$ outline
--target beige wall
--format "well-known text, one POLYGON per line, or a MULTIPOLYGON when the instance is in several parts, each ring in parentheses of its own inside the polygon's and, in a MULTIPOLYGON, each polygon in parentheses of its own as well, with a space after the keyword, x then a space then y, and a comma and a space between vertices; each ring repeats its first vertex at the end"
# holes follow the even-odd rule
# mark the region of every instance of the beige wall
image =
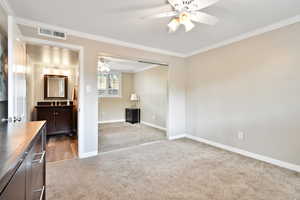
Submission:
MULTIPOLYGON (((87 153, 97 151, 97 137, 98 105, 96 88, 97 78, 96 62, 99 52, 124 57, 134 57, 142 59, 152 59, 170 64, 169 83, 169 122, 168 127, 170 137, 186 133, 186 126, 188 133, 221 143, 296 164, 300 164, 299 155, 300 150, 299 139, 299 125, 298 120, 300 116, 299 97, 298 93, 299 87, 299 75, 300 30, 299 23, 287 27, 198 55, 186 59, 139 50, 71 36, 65 41, 56 41, 84 46, 84 85, 92 88, 91 92, 85 91, 84 102, 85 129, 84 138, 84 145, 80 151, 87 153), (246 140, 241 141, 237 139, 237 131, 244 131, 246 140), (183 77, 188 69, 187 80, 183 77)), ((26 36, 31 36, 45 39, 36 35, 36 29, 22 26, 22 33, 26 36)))
POLYGON ((187 130, 189 134, 227 145, 240 148, 245 150, 300 165, 300 133, 300 77, 300 22, 274 31, 198 55, 188 58, 187 89, 187 130), (238 140, 238 131, 244 132, 245 140, 238 140))
POLYGON ((160 66, 147 70, 135 73, 134 76, 134 87, 135 93, 139 96, 140 100, 141 116, 141 121, 155 125, 164 128, 166 127, 167 109, 167 94, 168 72, 168 67, 160 66))
POLYGON ((130 101, 130 95, 133 93, 137 93, 140 99, 139 106, 141 109, 141 121, 155 125, 166 129, 167 107, 167 91, 168 67, 155 67, 147 70, 135 73, 122 73, 122 98, 99 98, 99 104, 98 106, 99 110, 98 117, 100 122, 112 121, 125 120, 125 107, 131 107, 134 103, 130 101))
POLYGON ((144 60, 154 60, 160 62, 164 62, 168 63, 170 67, 169 78, 169 99, 168 110, 170 111, 168 117, 168 133, 170 137, 180 135, 185 133, 185 109, 186 93, 185 80, 183 75, 186 71, 185 60, 182 58, 155 53, 106 43, 72 36, 68 36, 67 40, 58 40, 42 37, 37 35, 37 29, 21 26, 22 35, 43 39, 52 40, 59 42, 76 45, 81 45, 84 49, 84 67, 83 74, 84 82, 83 84, 85 89, 84 93, 84 107, 81 109, 84 110, 84 128, 86 132, 82 134, 84 138, 84 144, 79 147, 79 153, 85 153, 96 152, 98 147, 98 106, 97 83, 97 69, 96 64, 99 53, 104 53, 121 57, 138 58, 144 60), (91 91, 85 90, 88 85, 91 91))
POLYGON ((109 121, 121 120, 125 120, 125 108, 131 106, 130 96, 133 92, 133 73, 122 73, 122 96, 120 99, 119 97, 113 98, 103 97, 105 98, 99 98, 99 102, 98 109, 99 107, 98 117, 100 122, 109 121))

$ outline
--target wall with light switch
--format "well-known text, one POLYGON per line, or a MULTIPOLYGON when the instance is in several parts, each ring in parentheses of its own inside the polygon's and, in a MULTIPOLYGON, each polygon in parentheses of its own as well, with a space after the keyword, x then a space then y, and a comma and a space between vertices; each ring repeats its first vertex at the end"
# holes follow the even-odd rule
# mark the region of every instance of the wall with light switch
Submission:
MULTIPOLYGON (((169 63, 168 84, 169 88, 168 93, 169 102, 168 107, 167 125, 168 135, 169 138, 177 137, 185 133, 185 95, 186 91, 185 84, 185 73, 186 71, 185 60, 181 58, 148 51, 121 46, 79 37, 68 35, 67 40, 59 40, 48 38, 45 39, 67 44, 78 45, 82 47, 84 51, 83 54, 83 68, 82 73, 84 88, 83 106, 79 109, 83 110, 84 118, 82 122, 85 131, 82 135, 83 139, 79 143, 79 154, 81 157, 94 155, 98 153, 98 106, 97 83, 97 61, 99 54, 104 53, 112 56, 117 55, 123 57, 136 58, 144 60, 151 60, 156 62, 169 63)), ((24 36, 42 39, 46 38, 38 35, 36 29, 20 25, 21 31, 24 36)))
POLYGON ((121 96, 119 97, 99 97, 98 100, 98 120, 100 123, 118 121, 125 121, 125 108, 130 107, 131 107, 132 103, 130 100, 130 95, 134 92, 133 79, 133 73, 122 73, 121 96))

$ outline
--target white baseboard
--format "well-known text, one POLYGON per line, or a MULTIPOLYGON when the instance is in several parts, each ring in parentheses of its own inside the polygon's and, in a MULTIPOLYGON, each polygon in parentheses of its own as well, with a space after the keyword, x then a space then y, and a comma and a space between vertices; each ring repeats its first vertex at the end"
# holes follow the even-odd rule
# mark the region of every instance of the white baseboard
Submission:
POLYGON ((79 153, 79 158, 81 159, 90 157, 97 156, 98 155, 98 151, 91 151, 93 152, 89 152, 79 153))
POLYGON ((300 166, 298 165, 282 161, 265 156, 250 152, 237 148, 230 146, 222 144, 215 142, 202 138, 191 135, 186 135, 187 138, 200 142, 216 147, 232 152, 240 154, 244 156, 248 157, 262 161, 278 166, 284 168, 298 172, 300 172, 300 166))
POLYGON ((125 119, 119 119, 117 120, 111 120, 103 121, 99 121, 98 124, 101 124, 112 123, 125 122, 125 119))
POLYGON ((150 123, 143 121, 141 121, 141 125, 142 124, 155 128, 165 131, 167 131, 167 129, 163 127, 150 123))
POLYGON ((184 138, 187 136, 184 134, 181 135, 169 136, 168 137, 169 140, 174 140, 184 138))

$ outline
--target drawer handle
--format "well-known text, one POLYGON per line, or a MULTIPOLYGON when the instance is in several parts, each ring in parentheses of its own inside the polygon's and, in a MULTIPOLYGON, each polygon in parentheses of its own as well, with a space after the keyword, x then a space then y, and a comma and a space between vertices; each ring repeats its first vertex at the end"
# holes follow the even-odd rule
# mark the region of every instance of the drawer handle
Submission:
POLYGON ((36 155, 41 156, 40 159, 33 160, 32 163, 42 163, 44 159, 46 151, 43 151, 43 152, 35 154, 36 155))
POLYGON ((33 192, 41 192, 39 200, 42 200, 43 198, 44 193, 45 189, 45 186, 43 186, 42 189, 36 190, 33 192))

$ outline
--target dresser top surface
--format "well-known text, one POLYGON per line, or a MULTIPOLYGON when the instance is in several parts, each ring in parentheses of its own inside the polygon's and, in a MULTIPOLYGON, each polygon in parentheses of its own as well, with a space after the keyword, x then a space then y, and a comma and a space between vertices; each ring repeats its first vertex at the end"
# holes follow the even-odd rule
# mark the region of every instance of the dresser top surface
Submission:
POLYGON ((33 122, 19 123, 13 124, 9 124, 0 128, 0 191, 2 190, 1 186, 3 185, 3 181, 6 181, 7 177, 9 177, 14 170, 19 165, 20 161, 24 156, 27 149, 33 141, 36 136, 39 132, 41 128, 45 125, 46 121, 37 121, 33 122))

